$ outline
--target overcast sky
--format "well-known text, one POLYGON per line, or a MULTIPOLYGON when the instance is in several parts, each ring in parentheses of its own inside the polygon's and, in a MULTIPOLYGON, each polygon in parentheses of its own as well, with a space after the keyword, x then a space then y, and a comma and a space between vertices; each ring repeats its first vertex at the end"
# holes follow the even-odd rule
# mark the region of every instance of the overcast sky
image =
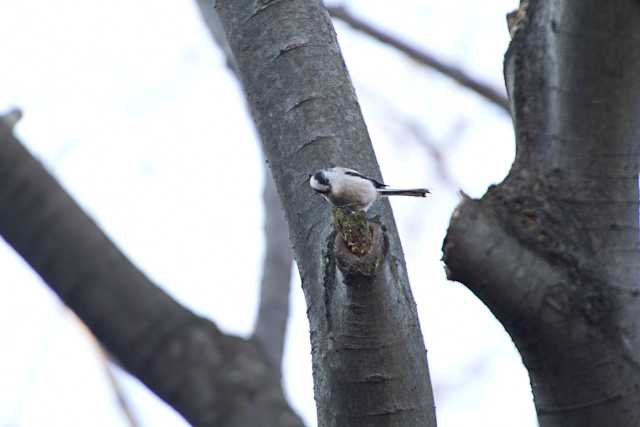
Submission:
MULTIPOLYGON (((16 105, 25 111, 16 133, 139 268, 180 302, 213 321, 226 332, 247 337, 253 327, 263 246, 261 200, 263 163, 241 93, 190 1, 25 0, 0 3, 0 37, 4 60, 0 80, 0 111, 16 105)), ((506 175, 514 154, 511 120, 500 110, 439 75, 338 23, 339 40, 362 106, 387 184, 432 187, 434 196, 426 200, 401 199, 393 203, 426 342, 440 426, 536 426, 527 374, 508 336, 484 306, 460 284, 447 282, 440 259, 442 242, 451 213, 457 202, 457 186, 476 197, 506 175), (444 180, 418 133, 442 150, 449 178, 444 180)), ((97 350, 84 328, 13 251, 0 240, 0 267, 3 296, 0 300, 0 331, 6 344, 0 355, 0 426, 127 426, 115 402, 97 350)), ((504 15, 518 5, 516 0, 485 2, 405 1, 358 0, 347 3, 357 15, 457 65, 497 88, 503 88, 502 59, 509 41, 504 15)), ((298 279, 292 290, 292 310, 284 365, 287 396, 310 426, 315 426, 308 325, 298 279)), ((142 426, 181 426, 187 424, 135 380, 120 374, 142 426)))

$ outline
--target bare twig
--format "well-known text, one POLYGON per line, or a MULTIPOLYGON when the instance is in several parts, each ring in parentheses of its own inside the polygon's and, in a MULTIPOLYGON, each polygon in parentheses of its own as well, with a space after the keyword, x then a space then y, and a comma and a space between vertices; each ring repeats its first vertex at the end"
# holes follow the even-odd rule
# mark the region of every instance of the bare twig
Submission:
POLYGON ((128 398, 123 388, 114 371, 114 367, 112 364, 108 355, 102 347, 96 341, 96 345, 98 348, 98 356, 115 397, 122 413, 127 420, 127 422, 130 427, 139 427, 141 425, 135 415, 128 398))
POLYGON ((489 85, 479 81, 460 69, 452 65, 445 63, 429 53, 412 46, 396 37, 386 33, 378 29, 355 16, 343 7, 329 6, 327 9, 331 16, 344 22, 353 28, 370 36, 382 43, 389 45, 402 52, 415 61, 421 64, 431 68, 444 75, 452 79, 461 85, 475 92, 504 111, 509 112, 509 102, 505 95, 489 85))
POLYGON ((419 120, 402 113, 388 100, 382 97, 374 91, 367 88, 363 88, 359 91, 365 94, 373 100, 381 111, 381 115, 385 120, 394 125, 390 130, 397 135, 396 139, 401 142, 408 141, 412 141, 418 145, 430 157, 434 164, 439 177, 447 186, 456 191, 460 190, 460 185, 452 175, 447 164, 447 154, 445 149, 451 149, 455 142, 459 141, 459 135, 465 127, 464 121, 460 121, 456 122, 448 134, 442 140, 447 141, 445 148, 443 144, 438 144, 419 120), (409 138, 406 137, 408 132, 409 138))
POLYGON ((81 320, 68 307, 63 306, 67 314, 79 325, 89 341, 94 345, 99 362, 107 378, 110 387, 117 402, 119 409, 127 421, 128 426, 133 427, 140 427, 141 425, 138 420, 131 405, 128 397, 114 371, 114 364, 116 364, 105 349, 81 320))
MULTIPOLYGON (((460 185, 452 175, 447 164, 446 155, 442 147, 437 144, 422 125, 416 121, 406 117, 402 122, 413 138, 425 151, 432 159, 435 165, 441 180, 451 188, 456 190, 460 190, 460 185)), ((444 138, 449 141, 455 141, 454 136, 457 130, 455 126, 451 133, 451 137, 444 138)), ((464 126, 458 123, 456 127, 464 126)))

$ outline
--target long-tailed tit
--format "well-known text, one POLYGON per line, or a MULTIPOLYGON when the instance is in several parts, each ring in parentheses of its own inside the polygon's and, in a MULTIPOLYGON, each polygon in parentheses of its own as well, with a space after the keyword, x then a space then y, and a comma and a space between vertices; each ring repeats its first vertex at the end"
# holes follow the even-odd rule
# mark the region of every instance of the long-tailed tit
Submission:
POLYGON ((341 167, 334 167, 320 170, 309 176, 309 183, 313 190, 319 193, 333 205, 339 207, 348 207, 354 210, 359 210, 366 211, 377 198, 381 196, 389 196, 396 195, 420 197, 425 197, 430 191, 424 188, 408 189, 391 189, 386 185, 370 177, 368 177, 352 169, 341 167))

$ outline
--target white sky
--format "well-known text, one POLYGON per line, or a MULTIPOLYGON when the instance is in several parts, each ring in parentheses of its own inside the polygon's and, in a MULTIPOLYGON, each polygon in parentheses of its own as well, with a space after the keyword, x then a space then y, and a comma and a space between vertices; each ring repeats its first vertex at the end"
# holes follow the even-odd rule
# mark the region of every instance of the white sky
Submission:
MULTIPOLYGON (((229 334, 249 335, 254 318, 263 245, 261 199, 263 165, 239 89, 189 1, 24 0, 0 3, 0 37, 4 61, 0 73, 0 111, 18 105, 26 115, 17 128, 18 135, 125 252, 152 279, 188 307, 209 318, 229 334), (237 193, 230 182, 244 187, 237 193)), ((394 206, 427 345, 440 427, 536 425, 527 376, 506 332, 463 286, 446 281, 440 259, 442 240, 457 197, 454 190, 440 179, 427 152, 407 133, 403 120, 417 121, 447 153, 446 161, 453 178, 467 193, 480 197, 491 183, 499 182, 508 170, 514 152, 511 122, 501 111, 436 74, 339 24, 339 37, 387 182, 397 185, 427 185, 435 190, 430 200, 397 199, 394 206)), ((0 426, 126 426, 109 388, 93 343, 75 319, 5 243, 0 240, 0 330, 5 342, 0 358, 0 426)), ((405 0, 401 6, 380 0, 351 1, 356 13, 464 68, 497 87, 502 87, 502 60, 508 41, 504 14, 517 6, 517 0, 500 0, 488 3, 405 0)), ((299 280, 295 280, 285 363, 285 383, 290 401, 312 427, 315 423, 307 320, 299 280)), ((121 375, 142 426, 180 426, 186 423, 136 381, 121 375)))

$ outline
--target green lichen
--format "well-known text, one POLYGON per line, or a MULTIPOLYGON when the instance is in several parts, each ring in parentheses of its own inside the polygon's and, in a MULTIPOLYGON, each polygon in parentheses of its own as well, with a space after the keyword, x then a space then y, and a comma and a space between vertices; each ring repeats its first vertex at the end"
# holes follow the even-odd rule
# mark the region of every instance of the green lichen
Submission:
POLYGON ((332 217, 334 225, 337 231, 349 250, 354 254, 360 256, 366 254, 371 250, 372 242, 372 235, 368 221, 365 212, 361 211, 353 211, 349 209, 341 208, 333 208, 332 213, 332 217))

